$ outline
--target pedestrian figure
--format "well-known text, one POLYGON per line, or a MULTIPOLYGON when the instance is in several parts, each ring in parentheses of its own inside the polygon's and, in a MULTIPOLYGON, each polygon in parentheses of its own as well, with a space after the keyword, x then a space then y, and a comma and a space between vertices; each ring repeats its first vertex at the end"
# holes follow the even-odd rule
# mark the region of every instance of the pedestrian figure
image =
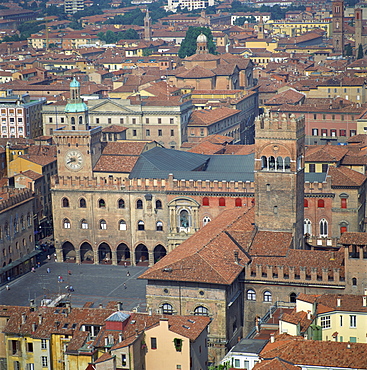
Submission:
POLYGON ((74 292, 74 290, 72 286, 70 286, 69 289, 70 292, 74 292))
POLYGON ((125 260, 124 265, 125 269, 127 266, 127 262, 125 260))
POLYGON ((72 275, 71 270, 68 270, 68 275, 72 275))
POLYGON ((7 279, 10 283, 11 278, 9 275, 7 278, 7 279))
POLYGON ((50 273, 50 268, 47 268, 46 272, 47 270, 47 273, 50 273))
POLYGON ((33 274, 35 272, 35 268, 33 266, 31 270, 33 274))
POLYGON ((127 287, 125 283, 123 285, 125 290, 126 288, 127 290, 127 287))
POLYGON ((49 261, 50 259, 50 255, 48 253, 47 258, 49 261))
POLYGON ((128 276, 129 278, 130 274, 128 270, 126 276, 128 276))
POLYGON ((6 290, 10 290, 10 289, 9 285, 6 285, 6 290))
POLYGON ((37 267, 39 268, 41 263, 39 262, 37 262, 37 267))

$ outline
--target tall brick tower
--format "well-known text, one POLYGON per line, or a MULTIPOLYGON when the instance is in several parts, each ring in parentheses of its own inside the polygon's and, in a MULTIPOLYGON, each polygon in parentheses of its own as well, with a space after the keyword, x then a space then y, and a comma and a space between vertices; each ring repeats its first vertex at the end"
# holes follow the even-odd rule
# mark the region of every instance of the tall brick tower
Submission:
POLYGON ((303 230, 304 212, 303 208, 304 192, 304 117, 296 118, 293 114, 290 118, 284 114, 270 116, 268 112, 256 119, 255 125, 256 129, 255 138, 255 223, 259 230, 282 231, 294 233, 294 248, 303 248, 303 230))
POLYGON ((355 40, 355 48, 357 53, 360 44, 361 46, 362 44, 363 50, 365 50, 362 34, 363 34, 362 15, 362 9, 360 8, 355 8, 354 13, 355 32, 354 36, 355 40))
POLYGON ((332 3, 332 32, 333 46, 334 52, 343 53, 344 49, 344 0, 334 0, 332 3))

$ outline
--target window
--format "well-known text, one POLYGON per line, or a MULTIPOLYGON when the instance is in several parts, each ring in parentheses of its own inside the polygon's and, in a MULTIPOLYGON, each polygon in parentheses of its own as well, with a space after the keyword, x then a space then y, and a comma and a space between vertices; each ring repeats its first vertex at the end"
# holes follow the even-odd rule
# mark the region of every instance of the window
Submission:
POLYGON ((313 119, 316 120, 317 118, 317 114, 313 114, 313 119))
POLYGON ((357 286, 357 279, 356 278, 352 278, 352 284, 353 286, 357 286))
POLYGON ((170 136, 174 136, 174 131, 172 128, 170 131, 170 136))
POLYGON ((52 123, 53 122, 53 118, 51 117, 49 117, 49 123, 52 123))
POLYGON ((235 201, 235 207, 241 207, 242 205, 242 203, 241 198, 236 198, 235 201))
POLYGON ((325 317, 321 317, 321 327, 322 329, 326 329, 331 327, 331 323, 330 316, 323 316, 325 317))
POLYGON ((79 207, 82 208, 86 208, 86 200, 83 198, 81 198, 79 202, 79 207))
POLYGON ((136 118, 132 118, 132 124, 136 124, 136 118))
POLYGON ((340 136, 344 136, 345 138, 346 134, 346 130, 339 130, 339 134, 340 136))
POLYGON ((314 173, 315 171, 315 164, 309 164, 309 171, 310 173, 314 173))
POLYGON ((173 313, 173 309, 172 305, 171 305, 167 303, 166 303, 162 305, 162 312, 163 314, 172 315, 173 313))
POLYGON ((102 199, 101 198, 98 202, 98 207, 101 208, 105 208, 106 206, 106 204, 104 200, 102 199))
POLYGON ((322 116, 323 121, 324 120, 326 119, 326 115, 324 113, 322 116))
POLYGON ((138 199, 140 200, 137 200, 136 205, 136 209, 143 209, 143 204, 142 200, 138 199))
POLYGON ((317 128, 313 128, 312 131, 312 136, 318 136, 318 129, 317 128))
POLYGON ((211 220, 208 216, 205 216, 203 219, 203 226, 207 225, 211 220))
POLYGON ((249 289, 248 291, 247 289, 247 300, 256 301, 256 293, 253 289, 249 289))
POLYGON ((149 124, 149 118, 146 118, 145 120, 146 124, 149 124))
POLYGON ((150 129, 146 129, 146 135, 147 137, 150 136, 150 129))
POLYGON ((62 201, 62 207, 64 208, 68 208, 69 206, 69 202, 68 198, 63 198, 62 201))
POLYGON ((120 118, 120 124, 124 124, 124 118, 120 118))
POLYGON ((305 219, 304 222, 304 234, 307 234, 312 235, 312 224, 310 220, 309 219, 305 219))
POLYGON ((84 229, 88 229, 88 224, 86 220, 84 218, 81 222, 81 228, 84 229))
POLYGON ((162 119, 160 118, 158 118, 158 124, 161 124, 162 123, 162 119))
POLYGON ((151 349, 157 349, 157 338, 153 338, 152 336, 151 341, 151 349))
POLYGON ((144 221, 140 220, 139 222, 138 220, 138 230, 144 230, 145 228, 145 226, 144 221))
POLYGON ((118 208, 120 209, 124 209, 125 207, 125 203, 123 199, 119 199, 118 202, 118 208))
POLYGON ((296 303, 297 294, 293 292, 292 292, 289 297, 290 301, 290 303, 296 303))
POLYGON ((272 295, 270 291, 265 291, 263 295, 263 301, 266 302, 271 302, 272 300, 272 295))
POLYGON ((64 229, 70 229, 71 227, 70 221, 68 219, 64 219, 63 221, 63 225, 64 229))
POLYGON ((47 367, 48 365, 48 358, 45 356, 41 356, 41 361, 42 367, 47 367))
POLYGON ((112 123, 112 119, 110 118, 108 118, 108 124, 111 124, 112 123))
POLYGON ((234 367, 236 368, 240 368, 240 359, 234 359, 234 367))
POLYGON ((119 223, 119 230, 121 231, 125 231, 127 230, 127 226, 125 221, 124 220, 120 220, 119 223))
POLYGON ((202 200, 202 205, 205 206, 209 206, 209 198, 208 197, 204 197, 202 200))
POLYGON ((341 198, 341 207, 342 209, 346 209, 347 207, 347 198, 341 198))
POLYGON ((219 206, 225 206, 225 198, 221 197, 220 199, 219 197, 219 206))
POLYGON ((137 136, 137 130, 134 129, 132 135, 133 136, 137 136))
POLYGON ((350 315, 350 327, 352 328, 356 328, 357 326, 357 316, 355 315, 350 315))
POLYGON ((350 130, 350 135, 351 137, 356 135, 356 130, 350 130))
POLYGON ((32 342, 28 342, 27 345, 27 351, 29 352, 33 352, 33 343, 32 342))
POLYGON ((21 368, 20 369, 20 365, 19 361, 15 361, 13 362, 14 366, 14 368, 13 366, 14 370, 20 370, 21 368))
POLYGON ((98 118, 96 118, 96 124, 99 124, 100 123, 100 119, 98 118))
POLYGON ((324 208, 325 207, 325 203, 323 199, 319 199, 317 205, 318 203, 318 208, 324 208))
POLYGON ((343 324, 343 317, 344 316, 340 315, 340 325, 342 328, 343 324))
POLYGON ((47 340, 43 339, 41 341, 41 349, 47 349, 47 340))
POLYGON ((107 224, 105 220, 101 220, 99 224, 101 230, 106 230, 107 228, 107 224))
POLYGON ((121 364, 122 366, 126 366, 127 364, 127 359, 126 354, 121 354, 121 364))
POLYGON ((194 311, 194 315, 203 316, 208 316, 209 314, 209 312, 207 308, 203 306, 200 306, 196 307, 194 311))
POLYGON ((304 199, 304 208, 307 208, 308 206, 308 200, 306 199, 304 199))
POLYGON ((328 172, 328 164, 322 164, 322 172, 324 173, 328 172))
POLYGON ((158 136, 164 136, 162 135, 162 131, 160 128, 158 131, 158 136))
POLYGON ((330 132, 332 137, 336 137, 337 135, 337 130, 335 129, 331 129, 330 132))
POLYGON ((161 200, 156 200, 156 209, 162 209, 162 204, 161 200))
POLYGON ((320 222, 320 237, 327 237, 328 235, 328 223, 326 219, 321 219, 320 222))

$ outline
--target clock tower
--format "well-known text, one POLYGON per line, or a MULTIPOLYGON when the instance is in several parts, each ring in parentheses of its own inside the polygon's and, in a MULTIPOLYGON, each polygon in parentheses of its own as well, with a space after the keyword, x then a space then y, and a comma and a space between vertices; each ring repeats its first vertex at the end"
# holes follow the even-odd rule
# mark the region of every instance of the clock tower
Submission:
POLYGON ((58 172, 58 176, 70 176, 93 177, 93 168, 100 156, 102 151, 101 142, 101 127, 90 128, 88 118, 88 108, 80 96, 80 83, 74 78, 70 84, 70 97, 66 106, 65 111, 67 122, 66 126, 54 131, 54 139, 57 146, 58 172))

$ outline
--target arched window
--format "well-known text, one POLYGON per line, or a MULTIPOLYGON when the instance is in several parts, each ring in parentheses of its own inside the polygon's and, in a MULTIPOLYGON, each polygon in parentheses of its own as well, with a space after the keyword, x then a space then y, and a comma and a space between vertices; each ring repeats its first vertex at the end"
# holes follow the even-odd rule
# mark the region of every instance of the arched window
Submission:
POLYGON ((247 300, 256 301, 256 293, 253 289, 249 289, 248 291, 247 289, 247 300))
POLYGON ((21 229, 24 230, 25 228, 25 223, 23 215, 22 215, 20 219, 20 221, 21 229))
POLYGON ((106 206, 105 200, 104 199, 100 199, 98 202, 98 207, 101 208, 105 208, 106 206))
POLYGON ((29 213, 27 215, 27 225, 29 228, 32 224, 31 217, 29 213))
POLYGON ((221 197, 220 199, 219 197, 219 206, 225 206, 226 204, 225 205, 226 201, 225 203, 225 198, 221 197))
POLYGON ((69 220, 70 219, 65 218, 63 221, 63 228, 65 229, 69 229, 71 228, 71 224, 69 220))
POLYGON ((138 199, 136 203, 136 209, 143 209, 143 203, 141 199, 138 199))
POLYGON ((75 125, 75 117, 71 117, 71 124, 74 125, 75 125))
POLYGON ((206 216, 203 218, 203 226, 207 225, 211 220, 210 217, 206 216))
POLYGON ((89 227, 88 228, 88 223, 84 218, 81 222, 81 228, 84 229, 88 229, 89 227))
POLYGON ((162 204, 161 200, 156 200, 156 209, 162 209, 162 204))
POLYGON ((167 303, 166 303, 162 305, 162 312, 163 314, 172 315, 173 313, 173 309, 172 305, 171 305, 167 303))
POLYGON ((62 198, 62 207, 64 208, 68 208, 69 206, 69 202, 68 198, 64 198, 66 197, 62 198))
POLYGON ((307 208, 308 206, 308 200, 306 199, 304 199, 304 208, 307 208))
POLYGON ((356 278, 352 278, 352 286, 357 286, 357 279, 356 278))
POLYGON ((121 231, 125 231, 127 230, 127 226, 125 221, 124 220, 120 220, 119 223, 119 230, 121 231))
POLYGON ((18 228, 18 224, 17 219, 14 219, 13 224, 14 233, 17 233, 19 231, 18 228))
POLYGON ((208 197, 204 197, 202 200, 202 205, 205 206, 209 206, 209 198, 208 197))
POLYGON ((319 199, 318 202, 318 208, 324 208, 325 207, 325 203, 323 199, 319 199))
POLYGON ((5 236, 8 237, 10 236, 10 231, 8 223, 5 223, 4 232, 5 230, 5 236))
POLYGON ((297 294, 293 292, 289 295, 290 303, 296 303, 297 294))
POLYGON ((304 222, 304 234, 307 234, 312 235, 312 224, 310 220, 309 219, 305 219, 304 222))
POLYGON ((188 211, 184 209, 185 210, 181 210, 180 215, 180 227, 184 228, 188 228, 190 225, 190 220, 188 211))
POLYGON ((261 159, 261 169, 265 169, 268 170, 268 163, 267 158, 266 156, 262 156, 261 159))
POLYGON ((144 221, 140 220, 139 222, 138 220, 138 230, 144 230, 145 228, 145 226, 144 221))
POLYGON ((328 223, 326 219, 321 219, 319 224, 320 228, 320 237, 327 237, 328 235, 328 223))
POLYGON ((125 203, 123 199, 119 199, 118 202, 118 208, 120 209, 124 209, 125 207, 125 203))
POLYGON ((274 156, 270 156, 269 159, 269 170, 275 170, 275 160, 274 156))
POLYGON ((272 295, 270 291, 265 291, 263 294, 263 301, 266 302, 271 302, 272 300, 272 295))
POLYGON ((99 225, 101 230, 106 230, 107 228, 107 224, 105 220, 100 220, 100 221, 99 225))
POLYGON ((203 306, 197 306, 194 311, 194 315, 203 316, 208 316, 209 314, 209 312, 207 308, 203 306))
POLYGON ((241 207, 242 205, 242 203, 241 198, 236 198, 235 201, 235 207, 241 207))
POLYGON ((289 157, 285 157, 284 160, 284 170, 286 171, 290 171, 290 159, 289 157))
POLYGON ((83 198, 82 197, 79 201, 79 207, 82 208, 86 208, 86 200, 83 198))
POLYGON ((156 224, 156 230, 159 231, 163 231, 163 223, 160 221, 159 220, 156 224))
POLYGON ((284 167, 283 158, 281 157, 277 157, 276 164, 276 170, 279 171, 284 171, 284 167))
POLYGON ((79 124, 83 124, 83 117, 81 116, 79 116, 79 124))

